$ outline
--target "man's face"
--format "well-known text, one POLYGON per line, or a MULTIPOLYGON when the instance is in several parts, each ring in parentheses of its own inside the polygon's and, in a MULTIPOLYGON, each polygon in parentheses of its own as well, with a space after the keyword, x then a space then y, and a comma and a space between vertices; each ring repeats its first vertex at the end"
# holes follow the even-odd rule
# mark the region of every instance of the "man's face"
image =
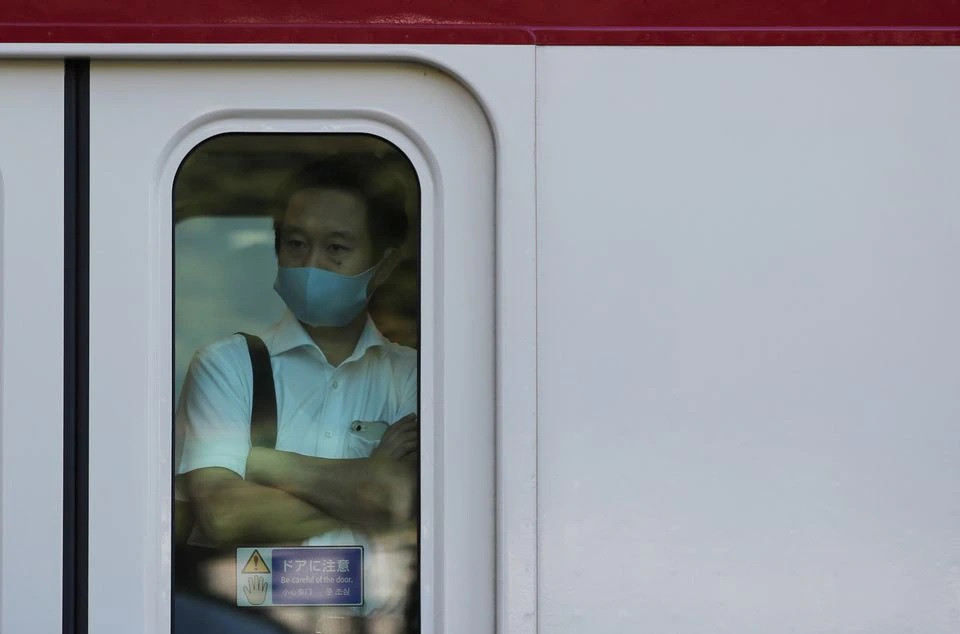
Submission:
POLYGON ((318 268, 349 276, 364 272, 375 264, 374 250, 367 223, 367 214, 363 200, 351 193, 334 189, 305 189, 297 192, 291 197, 283 219, 278 256, 278 264, 283 267, 307 267, 318 268))

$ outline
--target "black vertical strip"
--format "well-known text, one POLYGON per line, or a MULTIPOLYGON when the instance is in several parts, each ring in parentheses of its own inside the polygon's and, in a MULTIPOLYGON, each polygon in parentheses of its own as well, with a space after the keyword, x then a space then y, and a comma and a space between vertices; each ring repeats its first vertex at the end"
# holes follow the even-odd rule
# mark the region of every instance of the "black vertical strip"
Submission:
POLYGON ((64 91, 64 393, 63 589, 63 634, 87 634, 88 444, 88 370, 89 242, 89 60, 66 60, 64 91))

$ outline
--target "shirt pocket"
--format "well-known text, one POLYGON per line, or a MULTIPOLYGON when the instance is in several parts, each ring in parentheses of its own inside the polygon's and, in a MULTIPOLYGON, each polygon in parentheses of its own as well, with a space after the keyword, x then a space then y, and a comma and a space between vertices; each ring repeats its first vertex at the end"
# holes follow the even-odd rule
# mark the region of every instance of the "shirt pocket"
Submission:
POLYGON ((369 457, 380 441, 389 426, 385 421, 354 421, 350 426, 346 439, 345 458, 364 458, 369 457))

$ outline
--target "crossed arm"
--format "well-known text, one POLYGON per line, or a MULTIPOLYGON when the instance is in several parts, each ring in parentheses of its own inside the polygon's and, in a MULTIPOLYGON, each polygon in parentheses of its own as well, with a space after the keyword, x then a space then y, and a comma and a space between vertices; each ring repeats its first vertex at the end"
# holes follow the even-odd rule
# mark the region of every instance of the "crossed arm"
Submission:
POLYGON ((233 471, 218 467, 207 467, 183 475, 196 519, 209 539, 221 546, 225 546, 258 541, 274 543, 296 543, 315 535, 337 528, 341 523, 307 503, 282 491, 243 479, 233 471))
POLYGON ((321 533, 343 527, 374 528, 402 523, 411 517, 416 503, 416 471, 418 463, 418 426, 416 416, 410 415, 391 426, 370 458, 356 459, 324 459, 270 449, 252 448, 248 456, 245 480, 229 469, 213 467, 197 469, 183 476, 199 522, 209 538, 221 545, 258 541, 279 543, 298 542, 321 533))

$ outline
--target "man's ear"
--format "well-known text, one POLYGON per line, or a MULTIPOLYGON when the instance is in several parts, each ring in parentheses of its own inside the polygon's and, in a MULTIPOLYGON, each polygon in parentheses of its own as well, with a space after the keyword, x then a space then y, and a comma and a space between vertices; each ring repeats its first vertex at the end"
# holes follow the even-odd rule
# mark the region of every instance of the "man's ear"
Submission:
POLYGON ((386 281, 401 261, 401 254, 399 248, 387 248, 384 253, 377 270, 370 284, 370 294, 386 281))

